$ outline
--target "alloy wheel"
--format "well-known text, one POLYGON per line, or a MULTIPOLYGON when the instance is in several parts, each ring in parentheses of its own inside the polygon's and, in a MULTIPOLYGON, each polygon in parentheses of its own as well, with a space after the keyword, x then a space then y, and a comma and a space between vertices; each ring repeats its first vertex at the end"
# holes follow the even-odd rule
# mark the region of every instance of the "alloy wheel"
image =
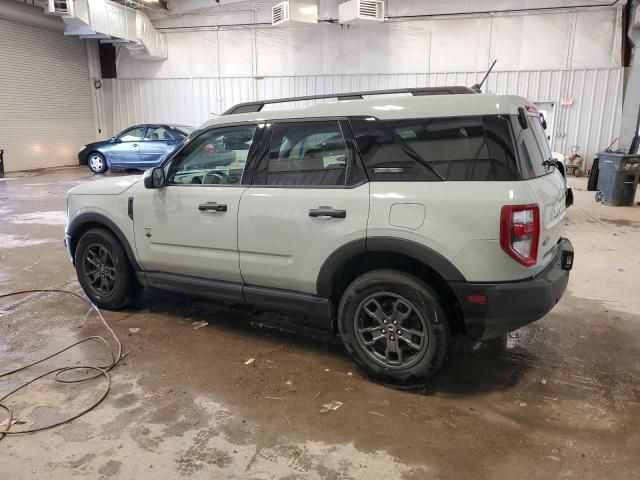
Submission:
POLYGON ((84 274, 90 288, 99 296, 106 297, 113 293, 117 280, 115 264, 111 254, 102 244, 92 244, 85 250, 84 259, 84 274))
POLYGON ((354 322, 356 338, 361 348, 373 361, 387 368, 408 368, 419 362, 427 350, 429 339, 427 324, 423 314, 406 298, 391 292, 377 292, 365 298, 359 305, 356 311, 354 322))

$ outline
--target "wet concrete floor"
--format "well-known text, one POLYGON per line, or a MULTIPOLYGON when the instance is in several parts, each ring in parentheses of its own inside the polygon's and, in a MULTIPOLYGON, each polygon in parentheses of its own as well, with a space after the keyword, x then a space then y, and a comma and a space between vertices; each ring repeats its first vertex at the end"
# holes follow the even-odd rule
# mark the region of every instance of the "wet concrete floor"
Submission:
MULTIPOLYGON (((6 437, 0 441, 0 478, 99 478, 292 479, 403 478, 410 479, 507 478, 640 478, 640 299, 636 282, 640 275, 640 208, 609 208, 597 205, 582 179, 571 179, 577 189, 575 206, 568 212, 567 233, 576 247, 576 262, 567 294, 547 317, 504 338, 486 343, 461 342, 453 359, 425 392, 398 391, 369 381, 356 370, 337 339, 299 327, 300 319, 213 303, 182 295, 148 290, 136 305, 122 312, 104 312, 106 319, 122 340, 127 357, 112 371, 110 395, 96 409, 67 425, 32 435, 6 437), (321 405, 335 399, 344 403, 338 410, 320 414, 321 405), (193 321, 208 320, 209 326, 194 331, 193 321)), ((85 168, 70 168, 10 176, 0 181, 0 293, 37 288, 78 289, 74 271, 61 244, 65 219, 65 192, 75 184, 96 179, 85 168)), ((0 299, 0 373, 44 356, 86 336, 107 334, 96 317, 81 300, 57 294, 34 294, 0 299)), ((19 421, 14 430, 52 423, 88 406, 105 390, 102 378, 82 384, 61 385, 45 377, 9 400, 19 421)), ((108 355, 102 347, 86 344, 30 369, 0 380, 0 397, 21 383, 54 367, 87 363, 108 364, 108 355)))

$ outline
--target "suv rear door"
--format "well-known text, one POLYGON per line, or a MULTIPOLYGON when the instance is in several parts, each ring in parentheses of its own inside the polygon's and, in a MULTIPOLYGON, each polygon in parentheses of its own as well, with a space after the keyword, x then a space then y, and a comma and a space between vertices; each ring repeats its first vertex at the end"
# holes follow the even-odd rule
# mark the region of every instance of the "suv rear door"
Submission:
MULTIPOLYGON (((352 241, 362 241, 363 251, 369 210, 369 185, 356 152, 347 120, 325 119, 277 121, 267 126, 260 149, 259 161, 255 169, 251 187, 245 191, 241 199, 238 224, 238 243, 242 278, 247 285, 274 288, 316 294, 316 281, 323 262, 338 248, 352 241)), ((245 297, 252 291, 245 287, 245 297)))
POLYGON ((547 265, 552 259, 555 252, 555 248, 563 232, 566 213, 565 200, 565 182, 560 172, 554 166, 542 164, 546 160, 550 160, 552 154, 539 118, 537 114, 527 115, 528 123, 528 128, 522 129, 517 121, 513 122, 516 133, 516 142, 520 155, 520 169, 524 180, 531 190, 540 208, 540 237, 538 249, 538 266, 542 267, 547 265))

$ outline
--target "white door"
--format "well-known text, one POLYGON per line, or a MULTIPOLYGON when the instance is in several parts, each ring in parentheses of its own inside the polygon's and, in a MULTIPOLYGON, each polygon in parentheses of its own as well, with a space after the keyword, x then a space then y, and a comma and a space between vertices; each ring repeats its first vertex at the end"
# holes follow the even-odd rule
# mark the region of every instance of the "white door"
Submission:
POLYGON ((134 227, 137 253, 144 270, 170 273, 231 282, 241 282, 237 240, 237 220, 240 198, 245 188, 240 183, 255 131, 255 124, 210 129, 192 140, 171 162, 167 169, 166 187, 156 189, 142 189, 136 192, 134 200, 134 227))
POLYGON ((326 258, 341 246, 352 241, 365 238, 369 205, 369 186, 362 171, 355 162, 355 152, 343 132, 347 131, 345 123, 339 120, 280 122, 273 124, 268 152, 258 165, 252 186, 243 193, 240 206, 238 227, 241 274, 246 285, 276 288, 315 294, 318 274, 326 258))
POLYGON ((546 129, 544 130, 546 138, 551 148, 553 148, 554 134, 554 124, 555 102, 534 102, 538 110, 541 120, 544 119, 546 125, 546 129))

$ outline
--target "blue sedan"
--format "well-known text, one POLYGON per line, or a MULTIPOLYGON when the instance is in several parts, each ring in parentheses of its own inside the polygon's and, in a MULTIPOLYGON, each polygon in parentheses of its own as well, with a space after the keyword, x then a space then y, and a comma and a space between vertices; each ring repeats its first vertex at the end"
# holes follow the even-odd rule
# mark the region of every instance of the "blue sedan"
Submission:
POLYGON ((78 154, 79 163, 88 165, 91 171, 97 174, 103 173, 113 167, 124 168, 145 169, 159 165, 167 154, 173 151, 194 129, 190 126, 161 124, 145 124, 131 127, 116 135, 108 140, 93 143, 83 146, 78 154))

